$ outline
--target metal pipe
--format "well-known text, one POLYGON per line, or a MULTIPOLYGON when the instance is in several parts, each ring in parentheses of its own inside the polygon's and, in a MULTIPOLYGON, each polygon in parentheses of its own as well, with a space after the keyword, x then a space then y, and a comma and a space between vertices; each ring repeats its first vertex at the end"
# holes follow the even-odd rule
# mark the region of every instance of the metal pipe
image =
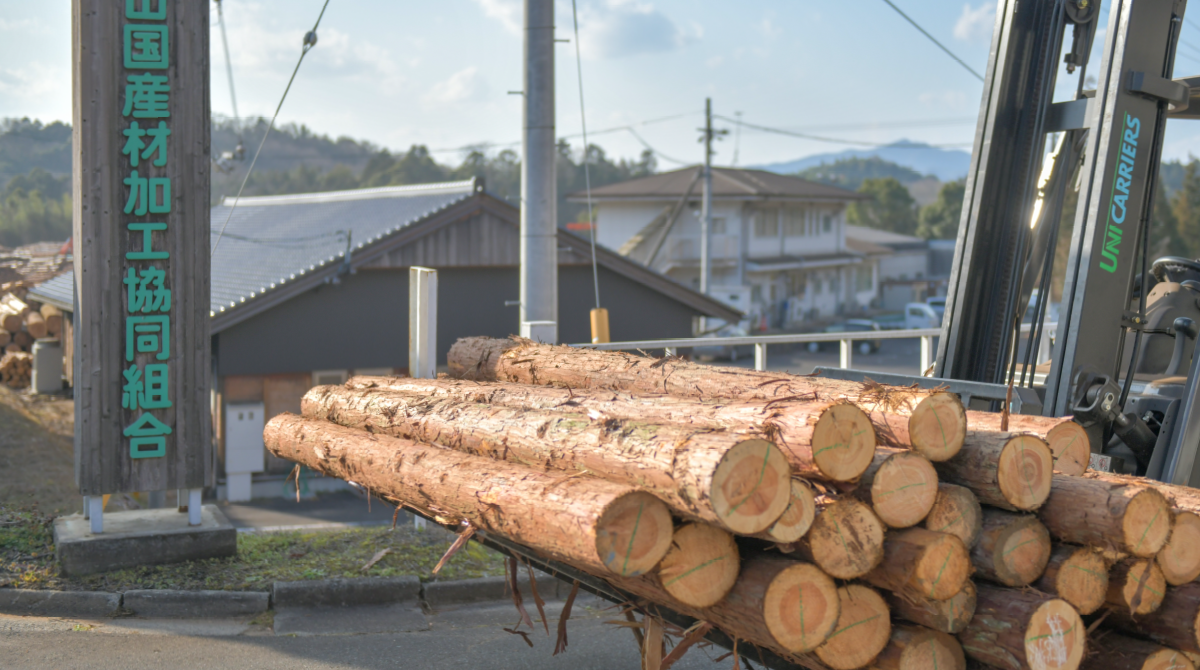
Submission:
POLYGON ((756 343, 754 346, 754 369, 757 371, 765 371, 767 368, 767 349, 768 345, 764 343, 756 343))
POLYGON ((845 369, 851 368, 853 364, 852 358, 853 354, 852 349, 852 340, 846 339, 841 339, 839 343, 840 356, 839 367, 845 369))
MULTIPOLYGON (((523 119, 523 157, 521 171, 520 248, 520 333, 529 338, 529 322, 558 322, 557 236, 555 167, 554 0, 525 0, 523 119)), ((557 342, 556 324, 552 342, 557 342)))

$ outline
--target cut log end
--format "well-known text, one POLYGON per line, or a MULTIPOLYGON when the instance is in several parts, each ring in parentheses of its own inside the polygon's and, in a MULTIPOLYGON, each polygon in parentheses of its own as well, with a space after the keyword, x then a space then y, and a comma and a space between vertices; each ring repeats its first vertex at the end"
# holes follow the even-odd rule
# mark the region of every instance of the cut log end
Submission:
POLYGON ((1085 429, 1075 421, 1065 421, 1050 429, 1045 437, 1054 457, 1054 469, 1064 474, 1076 476, 1081 475, 1086 472, 1089 466, 1091 452, 1089 439, 1085 429))
POLYGON ((1138 670, 1195 670, 1195 666, 1189 658, 1180 651, 1165 648, 1161 648, 1145 656, 1145 660, 1138 670))
POLYGON ((1176 512, 1170 537, 1161 551, 1155 556, 1168 584, 1176 586, 1196 580, 1200 575, 1200 515, 1187 511, 1176 512))
POLYGON ((602 563, 615 573, 624 576, 634 576, 643 574, 653 569, 663 557, 670 547, 673 534, 673 525, 670 512, 666 505, 652 495, 642 492, 632 492, 616 499, 607 506, 597 524, 596 549, 602 563))
POLYGON ((966 416, 961 400, 956 394, 944 392, 930 395, 920 401, 909 417, 909 436, 914 449, 932 461, 937 462, 946 461, 958 453, 963 445, 967 428, 966 416))
POLYGON ((975 545, 980 535, 982 518, 982 509, 977 497, 967 488, 953 484, 939 483, 938 494, 933 506, 925 521, 925 527, 930 530, 947 533, 957 536, 968 549, 975 545))
POLYGON ((956 634, 962 631, 972 619, 976 608, 976 589, 973 582, 967 581, 959 593, 946 600, 936 600, 892 593, 886 594, 894 614, 900 618, 947 634, 956 634))
POLYGON ((886 457, 875 473, 871 485, 871 497, 873 508, 882 521, 892 528, 908 528, 924 520, 932 509, 938 494, 938 482, 937 473, 928 459, 913 452, 902 451, 886 457))
POLYGON ((863 579, 871 584, 902 595, 935 600, 948 600, 962 590, 971 573, 970 558, 964 545, 957 537, 920 528, 914 528, 889 534, 885 541, 885 556, 881 563, 863 579))
POLYGON ((893 626, 892 635, 888 645, 869 667, 873 670, 964 670, 966 666, 965 656, 961 646, 955 638, 945 633, 926 628, 901 624, 893 626))
POLYGON ((1108 568, 1102 554, 1091 548, 1068 545, 1060 545, 1054 548, 1046 572, 1038 582, 1037 586, 1044 591, 1064 599, 1084 615, 1092 614, 1105 603, 1108 587, 1108 568))
POLYGON ((835 404, 822 413, 813 429, 812 440, 813 461, 822 474, 834 481, 851 481, 859 477, 871 463, 877 443, 875 430, 867 414, 856 406, 849 404, 835 404))
POLYGON ((802 547, 806 547, 814 562, 831 576, 840 579, 855 579, 868 573, 879 563, 883 556, 884 526, 868 505, 852 498, 843 498, 827 506, 817 516, 807 536, 802 541, 802 547))
POLYGON ((1041 576, 1047 565, 1051 551, 1051 542, 1048 530, 1036 517, 989 509, 984 514, 984 526, 980 542, 972 551, 972 557, 981 574, 1004 585, 1014 587, 1026 586, 1041 576))
POLYGON ((1141 557, 1151 557, 1158 553, 1166 543, 1171 532, 1172 516, 1167 500, 1159 491, 1147 488, 1137 493, 1128 503, 1122 521, 1125 545, 1129 553, 1141 557))
POLYGON ((1018 435, 1011 438, 1005 445, 999 457, 997 474, 998 484, 1004 498, 1017 509, 1025 511, 1035 510, 1043 504, 1050 495, 1053 470, 1053 456, 1047 444, 1039 438, 1029 435, 1018 435))
POLYGON ((881 596, 871 588, 856 584, 851 584, 838 589, 840 613, 836 627, 825 642, 814 651, 820 660, 835 670, 852 670, 869 664, 888 644, 891 634, 891 629, 888 606, 881 596))
POLYGON ((735 533, 752 534, 766 530, 782 515, 790 502, 790 466, 784 454, 769 441, 758 439, 749 439, 741 442, 729 449, 713 474, 710 496, 714 512, 724 526, 735 533))
POLYGON ((1025 631, 1024 649, 1027 663, 1032 670, 1061 670, 1079 668, 1086 648, 1086 629, 1078 613, 1069 603, 1060 599, 1051 599, 1039 606, 1030 618, 1025 631))
POLYGON ((1106 602, 1135 616, 1152 613, 1159 609, 1165 596, 1167 584, 1161 570, 1153 559, 1137 559, 1129 558, 1111 567, 1106 602))
POLYGON ((659 564, 658 575, 665 590, 678 600, 690 606, 703 608, 711 606, 724 598, 736 581, 740 564, 738 549, 732 535, 718 528, 702 523, 688 523, 675 530, 670 548, 659 564))
POLYGON ((763 602, 764 617, 772 637, 786 649, 795 653, 803 653, 811 651, 822 644, 831 634, 838 623, 840 610, 839 591, 831 578, 814 565, 798 562, 778 574, 767 589, 763 602))
POLYGON ((791 501, 781 517, 761 536, 765 539, 783 544, 789 544, 800 540, 810 529, 814 520, 816 512, 814 494, 811 488, 803 480, 793 479, 791 483, 791 501))

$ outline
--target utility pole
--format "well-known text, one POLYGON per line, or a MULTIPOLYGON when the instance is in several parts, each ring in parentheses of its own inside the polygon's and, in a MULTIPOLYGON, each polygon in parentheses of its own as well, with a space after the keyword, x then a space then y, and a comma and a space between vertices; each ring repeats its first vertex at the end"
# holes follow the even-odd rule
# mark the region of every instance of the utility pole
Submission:
POLYGON ((520 335, 540 341, 556 344, 558 313, 556 190, 555 173, 554 0, 525 0, 523 120, 520 226, 520 335))
POLYGON ((703 171, 703 183, 701 229, 701 249, 700 292, 705 294, 709 292, 711 277, 711 240, 712 218, 712 157, 714 153, 712 143, 715 137, 727 134, 728 130, 714 130, 712 124, 711 98, 706 98, 705 123, 701 140, 705 145, 705 155, 703 171))

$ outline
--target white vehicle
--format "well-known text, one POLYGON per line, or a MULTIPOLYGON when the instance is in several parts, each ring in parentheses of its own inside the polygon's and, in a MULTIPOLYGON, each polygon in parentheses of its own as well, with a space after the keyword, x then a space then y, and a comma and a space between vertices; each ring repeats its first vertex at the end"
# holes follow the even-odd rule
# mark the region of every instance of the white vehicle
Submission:
POLYGON ((935 308, 928 304, 924 303, 908 303, 905 308, 904 317, 906 329, 918 329, 941 328, 941 316, 935 308))

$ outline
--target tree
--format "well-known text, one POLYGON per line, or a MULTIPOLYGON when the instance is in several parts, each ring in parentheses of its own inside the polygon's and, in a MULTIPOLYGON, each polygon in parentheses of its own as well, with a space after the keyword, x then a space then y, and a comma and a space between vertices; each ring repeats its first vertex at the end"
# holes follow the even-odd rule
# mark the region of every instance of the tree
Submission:
POLYGON ((853 190, 858 189, 865 180, 892 177, 904 184, 916 182, 926 177, 913 169, 885 160, 877 156, 864 157, 853 157, 841 159, 829 164, 824 163, 797 172, 795 176, 853 190))
POLYGON ((1200 162, 1193 160, 1185 166, 1181 186, 1174 196, 1171 209, 1175 219, 1182 252, 1190 258, 1200 257, 1200 162))
POLYGON ((957 235, 962 210, 965 191, 965 179, 944 183, 935 201, 920 209, 917 236, 927 239, 954 239, 957 235))
POLYGON ((875 179, 865 179, 858 190, 859 193, 869 196, 869 200, 852 203, 847 210, 847 220, 853 224, 909 235, 916 233, 918 224, 916 203, 905 187, 894 176, 875 179))

